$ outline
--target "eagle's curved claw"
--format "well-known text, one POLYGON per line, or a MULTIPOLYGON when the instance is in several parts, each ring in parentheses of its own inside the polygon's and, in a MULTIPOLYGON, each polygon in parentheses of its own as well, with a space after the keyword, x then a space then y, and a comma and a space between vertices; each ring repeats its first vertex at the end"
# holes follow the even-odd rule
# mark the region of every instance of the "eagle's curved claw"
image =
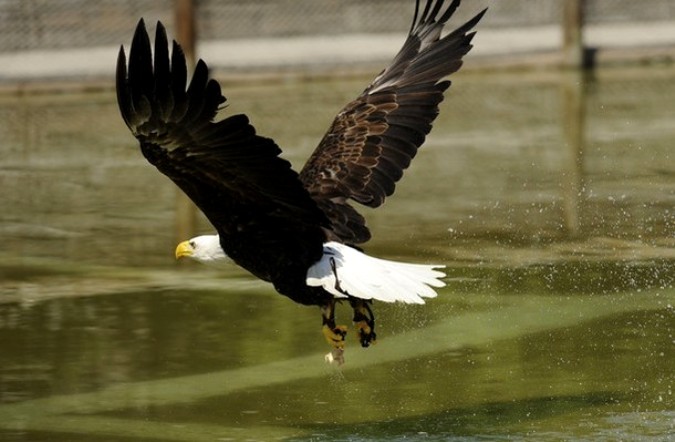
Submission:
POLYGON ((353 322, 358 331, 358 335, 361 346, 365 348, 376 343, 375 320, 373 313, 370 307, 371 301, 356 299, 351 299, 350 303, 354 311, 353 322))
POLYGON ((335 349, 344 349, 345 342, 345 338, 347 333, 347 326, 335 326, 333 329, 326 324, 322 326, 322 331, 328 343, 335 349))
POLYGON ((371 326, 367 320, 362 320, 354 323, 358 333, 360 345, 365 348, 377 343, 376 338, 376 334, 371 326))

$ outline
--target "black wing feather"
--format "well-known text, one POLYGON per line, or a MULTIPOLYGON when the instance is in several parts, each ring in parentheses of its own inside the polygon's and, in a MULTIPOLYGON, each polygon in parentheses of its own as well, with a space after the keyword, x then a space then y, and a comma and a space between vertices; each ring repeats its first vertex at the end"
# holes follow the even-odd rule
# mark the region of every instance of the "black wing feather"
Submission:
POLYGON ((234 115, 217 122, 212 121, 225 100, 218 82, 209 78, 208 67, 202 60, 198 62, 186 91, 187 68, 184 53, 175 42, 170 57, 165 28, 158 22, 155 40, 154 65, 150 41, 142 19, 136 29, 129 55, 128 70, 124 48, 120 49, 117 67, 117 96, 122 117, 140 144, 143 155, 183 190, 203 212, 219 232, 224 250, 238 263, 263 279, 275 280, 274 272, 284 272, 284 265, 275 261, 291 255, 304 270, 321 256, 325 233, 323 228, 329 227, 329 221, 305 188, 287 161, 279 157, 280 150, 273 140, 259 136, 245 115, 234 115))
POLYGON ((462 58, 471 48, 471 41, 474 34, 469 32, 483 16, 485 10, 444 37, 440 37, 443 27, 459 6, 461 0, 454 0, 444 9, 445 0, 427 0, 421 14, 418 0, 409 34, 401 49, 389 65, 357 99, 347 105, 336 117, 328 131, 300 173, 300 178, 309 192, 331 219, 334 231, 342 240, 353 243, 363 243, 371 237, 364 221, 349 204, 349 198, 370 207, 378 207, 395 189, 395 183, 399 180, 424 141, 438 112, 438 105, 443 99, 443 93, 451 84, 443 78, 457 71, 462 66, 462 58))

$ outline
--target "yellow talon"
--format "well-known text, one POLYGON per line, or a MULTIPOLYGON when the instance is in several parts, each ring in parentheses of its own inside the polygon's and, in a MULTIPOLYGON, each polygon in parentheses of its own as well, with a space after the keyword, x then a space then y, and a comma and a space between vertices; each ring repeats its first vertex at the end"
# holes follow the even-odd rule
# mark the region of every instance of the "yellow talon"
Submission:
POLYGON ((367 347, 372 344, 377 344, 376 335, 371 327, 366 320, 362 320, 354 323, 357 329, 360 343, 363 347, 367 347))
POLYGON ((347 333, 347 326, 337 326, 333 329, 329 328, 327 325, 323 325, 322 331, 328 343, 332 346, 337 349, 343 349, 345 344, 345 337, 347 333))
POLYGON ((372 330, 365 320, 363 321, 356 322, 355 325, 360 334, 362 333, 367 335, 370 334, 372 330))

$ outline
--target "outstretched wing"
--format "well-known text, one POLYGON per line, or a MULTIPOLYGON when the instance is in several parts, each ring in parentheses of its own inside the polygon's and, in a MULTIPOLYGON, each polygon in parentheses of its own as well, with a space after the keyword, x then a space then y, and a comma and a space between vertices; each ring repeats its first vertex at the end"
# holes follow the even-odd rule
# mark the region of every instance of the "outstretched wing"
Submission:
POLYGON ((441 37, 442 29, 459 5, 460 0, 455 0, 444 10, 444 0, 428 0, 422 12, 417 0, 415 16, 408 36, 402 48, 390 64, 357 99, 346 105, 336 117, 327 133, 300 173, 300 178, 312 196, 331 220, 334 232, 343 242, 362 243, 371 238, 363 217, 348 203, 349 199, 371 207, 378 207, 395 189, 395 183, 399 181, 431 129, 431 124, 439 112, 438 105, 443 99, 443 93, 450 85, 450 81, 440 81, 462 66, 462 57, 470 50, 474 32, 470 32, 484 14, 485 10, 446 36, 441 37))
MULTIPOLYGON (((176 41, 170 56, 166 32, 161 23, 157 24, 153 64, 151 44, 142 19, 137 27, 129 54, 128 70, 124 47, 119 50, 116 82, 118 103, 125 122, 139 142, 144 156, 163 173, 176 183, 197 205, 226 240, 228 235, 242 235, 248 231, 259 237, 282 237, 293 231, 299 232, 306 226, 315 232, 329 222, 310 196, 287 161, 279 158, 280 150, 273 140, 259 136, 245 115, 235 115, 214 123, 219 107, 226 101, 217 82, 209 78, 207 65, 200 59, 187 89, 187 72, 185 56, 176 41)), ((317 253, 321 253, 321 241, 317 241, 317 253)))

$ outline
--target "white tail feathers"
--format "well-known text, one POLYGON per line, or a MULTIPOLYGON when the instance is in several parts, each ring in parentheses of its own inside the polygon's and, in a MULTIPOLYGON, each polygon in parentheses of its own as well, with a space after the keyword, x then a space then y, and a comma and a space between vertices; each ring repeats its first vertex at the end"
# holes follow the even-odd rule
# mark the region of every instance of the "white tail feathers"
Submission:
POLYGON ((433 298, 438 295, 432 287, 444 287, 445 283, 439 279, 445 277, 445 273, 433 269, 445 267, 438 265, 423 265, 398 262, 374 258, 346 245, 334 242, 324 243, 322 258, 307 270, 307 284, 311 286, 320 286, 338 298, 352 297, 387 302, 402 302, 412 304, 424 304, 423 298, 433 298))

